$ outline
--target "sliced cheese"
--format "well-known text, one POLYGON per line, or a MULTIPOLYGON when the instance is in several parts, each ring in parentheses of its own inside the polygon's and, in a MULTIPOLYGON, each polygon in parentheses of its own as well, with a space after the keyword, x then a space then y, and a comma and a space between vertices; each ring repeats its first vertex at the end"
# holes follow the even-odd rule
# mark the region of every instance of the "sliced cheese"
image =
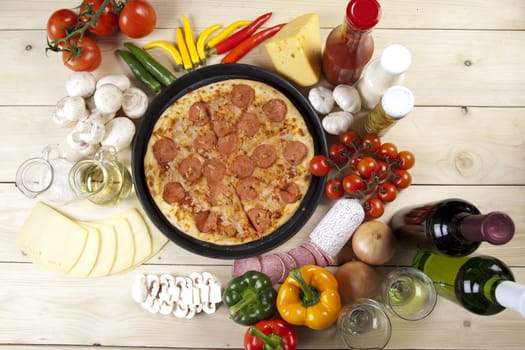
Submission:
POLYGON ((41 202, 37 202, 30 214, 22 226, 16 237, 16 243, 19 248, 28 255, 31 260, 36 264, 45 269, 56 273, 65 274, 69 272, 79 260, 86 244, 88 235, 88 231, 74 221, 41 202))
POLYGON ((320 78, 321 64, 321 38, 318 14, 314 13, 309 13, 296 18, 283 27, 279 32, 265 43, 265 47, 277 72, 297 84, 303 86, 310 86, 318 82, 320 78))
POLYGON ((117 238, 114 226, 112 225, 95 222, 82 222, 82 225, 95 228, 100 231, 100 249, 98 258, 96 263, 89 275, 91 277, 99 277, 109 275, 116 259, 117 251, 117 238))
POLYGON ((88 232, 86 243, 78 261, 68 273, 68 275, 75 277, 86 277, 90 274, 94 267, 98 259, 100 250, 100 244, 101 240, 100 235, 100 231, 93 227, 82 225, 88 232))
POLYGON ((134 237, 129 224, 127 220, 122 218, 111 218, 100 221, 100 223, 112 225, 116 234, 117 242, 116 257, 110 273, 113 274, 123 272, 133 266, 135 251, 134 237))
POLYGON ((137 265, 141 264, 150 257, 152 250, 152 238, 150 234, 149 229, 140 213, 134 208, 132 208, 127 210, 119 216, 122 218, 127 220, 130 225, 134 238, 135 254, 134 258, 133 265, 137 265))

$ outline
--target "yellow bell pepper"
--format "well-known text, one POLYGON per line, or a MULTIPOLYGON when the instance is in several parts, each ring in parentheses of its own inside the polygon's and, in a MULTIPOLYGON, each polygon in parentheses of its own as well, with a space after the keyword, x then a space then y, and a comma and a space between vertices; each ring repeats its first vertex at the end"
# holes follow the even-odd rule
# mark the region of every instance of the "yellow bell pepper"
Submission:
POLYGON ((307 265, 297 269, 292 269, 287 278, 279 289, 276 303, 277 309, 281 317, 290 324, 297 325, 303 325, 312 329, 317 330, 323 329, 328 327, 335 323, 341 309, 341 299, 338 290, 338 285, 337 281, 332 273, 326 269, 315 265, 307 265))

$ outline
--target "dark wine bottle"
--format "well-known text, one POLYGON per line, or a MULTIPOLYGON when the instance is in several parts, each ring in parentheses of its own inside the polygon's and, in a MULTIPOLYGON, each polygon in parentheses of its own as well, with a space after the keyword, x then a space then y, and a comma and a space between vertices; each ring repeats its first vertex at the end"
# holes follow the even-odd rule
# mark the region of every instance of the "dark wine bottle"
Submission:
POLYGON ((481 315, 492 315, 500 312, 506 308, 519 312, 525 318, 525 286, 514 282, 514 276, 506 264, 496 258, 488 256, 452 257, 429 251, 418 251, 413 261, 413 266, 426 274, 433 282, 438 294, 462 306, 471 312, 481 315))
POLYGON ((483 215, 475 206, 468 202, 460 199, 448 199, 425 205, 403 209, 393 215, 390 224, 400 243, 412 242, 420 249, 436 251, 449 256, 465 256, 474 252, 480 245, 484 241, 492 244, 499 245, 506 243, 513 237, 515 229, 512 219, 506 213, 495 211, 483 215))

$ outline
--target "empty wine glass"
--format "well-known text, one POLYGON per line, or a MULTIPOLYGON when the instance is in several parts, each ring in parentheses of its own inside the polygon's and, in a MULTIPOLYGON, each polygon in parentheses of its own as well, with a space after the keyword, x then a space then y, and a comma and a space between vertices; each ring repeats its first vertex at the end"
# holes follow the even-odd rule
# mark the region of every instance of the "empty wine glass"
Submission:
POLYGON ((411 321, 420 320, 428 316, 435 307, 437 299, 437 294, 432 280, 421 271, 411 267, 404 267, 393 270, 386 275, 382 285, 382 301, 388 310, 400 318, 411 321))
POLYGON ((337 327, 343 341, 348 348, 355 350, 379 350, 384 348, 389 342, 391 335, 391 323, 389 318, 380 304, 374 300, 368 299, 359 299, 354 302, 343 307, 337 321, 337 327))

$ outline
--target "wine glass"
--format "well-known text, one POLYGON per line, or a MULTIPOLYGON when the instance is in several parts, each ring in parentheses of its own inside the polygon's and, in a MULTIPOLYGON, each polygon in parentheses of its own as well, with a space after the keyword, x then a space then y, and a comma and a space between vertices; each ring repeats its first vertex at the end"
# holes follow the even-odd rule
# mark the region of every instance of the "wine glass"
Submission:
POLYGON ((391 313, 403 319, 413 321, 420 320, 428 316, 435 307, 437 299, 437 294, 433 283, 431 279, 421 271, 411 267, 402 267, 391 271, 386 276, 382 284, 382 302, 391 313))
POLYGON ((391 322, 383 307, 378 302, 371 299, 359 299, 354 302, 343 307, 337 321, 337 329, 344 343, 349 349, 360 350, 379 350, 384 348, 389 342, 391 335, 391 322))

